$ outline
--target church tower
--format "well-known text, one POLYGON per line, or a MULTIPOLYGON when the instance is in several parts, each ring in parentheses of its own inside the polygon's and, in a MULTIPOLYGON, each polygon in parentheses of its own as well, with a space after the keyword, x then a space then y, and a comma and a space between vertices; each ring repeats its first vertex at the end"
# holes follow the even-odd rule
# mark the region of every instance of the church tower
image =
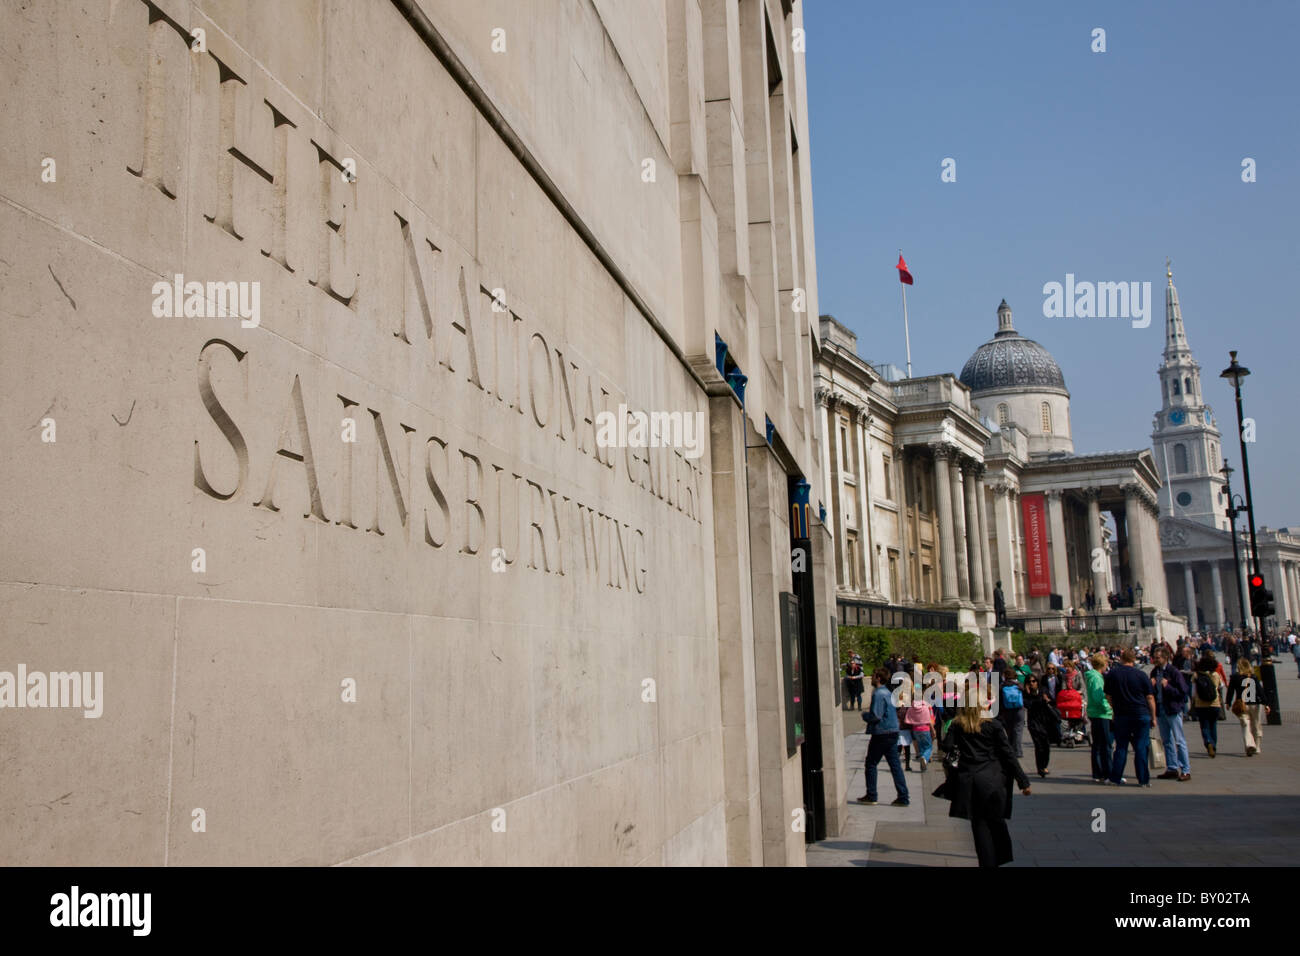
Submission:
POLYGON ((1154 457, 1163 485, 1159 498, 1161 516, 1182 518, 1223 530, 1228 530, 1220 455, 1221 438, 1210 407, 1204 403, 1200 375, 1200 366, 1194 359, 1187 340, 1177 293, 1167 259, 1166 320, 1163 361, 1158 371, 1162 393, 1162 408, 1155 416, 1152 436, 1154 457))

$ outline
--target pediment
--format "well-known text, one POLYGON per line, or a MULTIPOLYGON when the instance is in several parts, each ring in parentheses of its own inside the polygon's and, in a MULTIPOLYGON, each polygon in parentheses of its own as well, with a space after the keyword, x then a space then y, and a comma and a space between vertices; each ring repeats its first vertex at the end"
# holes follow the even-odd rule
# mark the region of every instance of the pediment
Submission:
POLYGON ((1173 550, 1231 548, 1231 537, 1227 531, 1220 530, 1183 518, 1166 517, 1159 520, 1159 530, 1162 549, 1166 552, 1173 550))

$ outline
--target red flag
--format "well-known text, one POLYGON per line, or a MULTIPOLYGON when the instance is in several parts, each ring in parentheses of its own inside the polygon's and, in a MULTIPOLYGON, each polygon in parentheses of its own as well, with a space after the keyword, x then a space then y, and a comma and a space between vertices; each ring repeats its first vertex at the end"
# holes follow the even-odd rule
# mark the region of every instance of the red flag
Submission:
POLYGON ((909 285, 913 285, 913 278, 901 253, 896 267, 899 272, 900 282, 909 285))

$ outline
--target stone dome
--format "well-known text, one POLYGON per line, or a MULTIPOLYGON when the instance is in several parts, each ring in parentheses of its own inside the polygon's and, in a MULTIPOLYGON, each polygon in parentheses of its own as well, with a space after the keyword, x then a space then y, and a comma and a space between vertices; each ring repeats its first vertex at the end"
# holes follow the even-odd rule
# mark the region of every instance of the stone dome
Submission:
POLYGON ((1019 334, 1011 325, 1011 311, 1004 299, 998 310, 999 329, 993 338, 978 348, 966 363, 958 378, 975 393, 1004 388, 1025 387, 1051 388, 1065 391, 1066 387, 1062 371, 1050 352, 1040 344, 1019 334))

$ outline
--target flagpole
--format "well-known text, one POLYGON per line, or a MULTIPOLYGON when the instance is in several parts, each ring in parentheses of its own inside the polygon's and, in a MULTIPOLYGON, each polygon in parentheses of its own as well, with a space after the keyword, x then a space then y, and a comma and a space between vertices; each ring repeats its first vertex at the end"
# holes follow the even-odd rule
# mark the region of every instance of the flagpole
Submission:
POLYGON ((902 291, 902 297, 905 331, 906 356, 907 370, 907 378, 912 378, 912 367, 910 351, 910 335, 906 299, 906 284, 900 281, 900 287, 902 291))

